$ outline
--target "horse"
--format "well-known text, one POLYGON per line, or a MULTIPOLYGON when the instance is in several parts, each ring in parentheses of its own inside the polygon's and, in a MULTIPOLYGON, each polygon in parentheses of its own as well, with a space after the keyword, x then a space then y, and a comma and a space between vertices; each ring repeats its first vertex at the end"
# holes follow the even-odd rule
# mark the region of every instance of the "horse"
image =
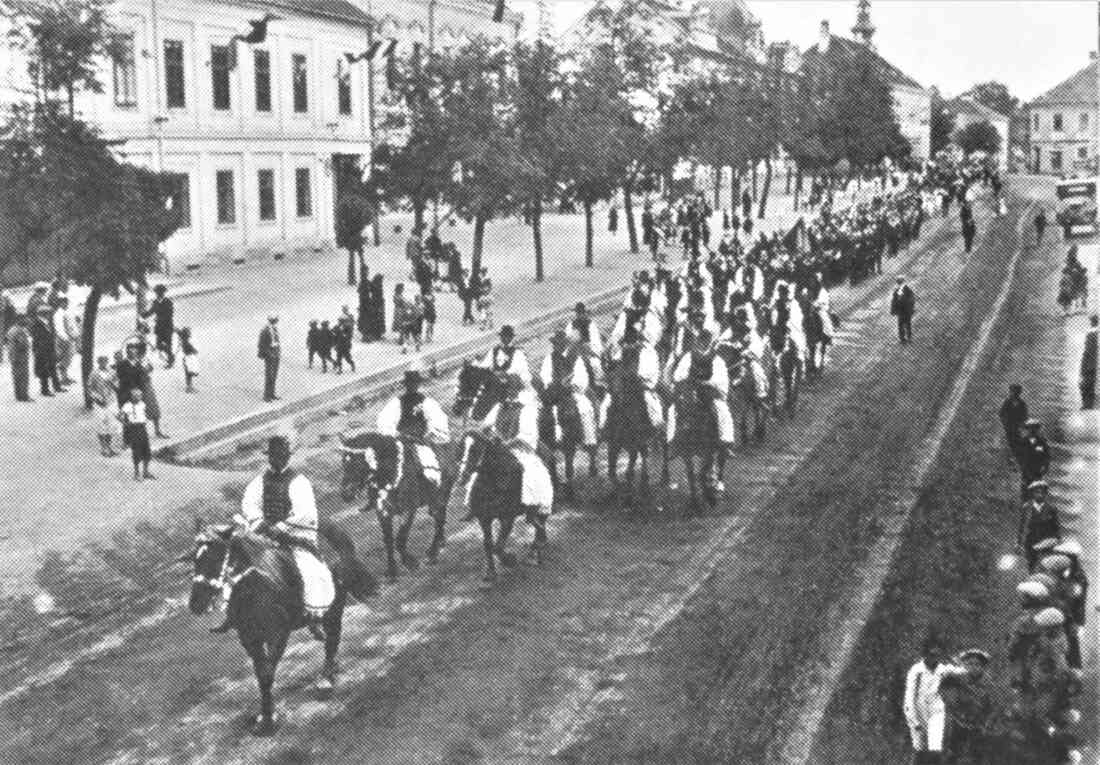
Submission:
MULTIPOLYGON (((252 734, 269 737, 276 731, 276 723, 272 690, 277 667, 292 632, 306 626, 300 578, 291 551, 258 534, 240 531, 232 524, 204 529, 200 520, 196 525, 195 548, 178 560, 192 563, 192 582, 188 609, 198 616, 210 611, 216 598, 232 587, 227 603, 228 624, 237 631, 239 639, 252 661, 260 693, 260 713, 250 723, 252 734)), ((339 670, 336 657, 341 638, 343 612, 349 595, 364 603, 376 590, 376 582, 357 557, 353 542, 344 530, 332 524, 322 522, 319 532, 337 553, 337 561, 330 565, 336 595, 324 618, 324 661, 317 690, 328 692, 334 688, 339 670)))
POLYGON ((804 332, 806 340, 806 373, 821 377, 828 362, 828 352, 833 340, 833 331, 837 325, 835 318, 824 307, 812 308, 804 314, 804 332))
POLYGON ((609 395, 604 423, 603 436, 607 443, 608 472, 614 498, 623 489, 618 480, 618 464, 620 452, 626 451, 627 463, 624 502, 629 507, 632 503, 635 469, 640 457, 640 481, 643 491, 649 484, 649 456, 651 447, 659 445, 663 459, 662 480, 664 485, 668 484, 668 459, 667 442, 663 437, 664 407, 654 392, 646 390, 645 384, 638 376, 636 365, 625 358, 608 363, 609 395))
POLYGON ((434 533, 426 555, 429 564, 434 564, 445 541, 446 503, 447 491, 445 478, 438 487, 425 478, 416 453, 416 445, 405 439, 373 432, 350 436, 342 436, 337 449, 342 455, 341 495, 345 502, 352 502, 366 489, 366 503, 361 512, 375 511, 382 531, 387 561, 387 578, 390 583, 397 581, 398 573, 395 557, 395 549, 406 569, 414 572, 419 566, 418 560, 407 551, 408 536, 417 511, 426 506, 435 524, 434 533), (401 521, 395 537, 394 532, 394 516, 400 517, 401 521))
POLYGON ((555 383, 546 387, 541 396, 542 405, 539 416, 539 441, 545 445, 554 486, 562 486, 561 494, 563 499, 572 499, 574 495, 573 484, 575 455, 578 447, 585 448, 589 455, 589 477, 595 477, 597 473, 596 446, 584 447, 583 415, 572 390, 555 383), (556 455, 560 451, 564 457, 565 484, 561 484, 559 480, 556 455))
POLYGON ((503 401, 505 397, 504 387, 500 376, 492 370, 466 361, 459 373, 457 383, 457 391, 452 411, 455 416, 462 417, 466 423, 483 421, 487 417, 493 406, 503 401))
POLYGON ((771 409, 775 386, 773 382, 775 364, 769 362, 766 367, 764 362, 751 355, 743 355, 740 361, 740 367, 734 372, 730 384, 729 403, 735 426, 738 430, 741 444, 748 444, 750 422, 752 426, 753 439, 758 443, 762 442, 766 436, 766 422, 771 409))
POLYGON ((479 522, 482 532, 486 565, 485 582, 493 581, 496 577, 496 559, 505 567, 515 566, 517 558, 505 549, 515 521, 519 517, 525 515, 535 530, 535 539, 531 549, 531 556, 536 564, 542 564, 542 550, 547 543, 546 518, 534 509, 522 505, 522 465, 510 449, 497 438, 477 430, 466 432, 461 441, 459 464, 454 487, 463 490, 470 515, 479 522), (500 528, 498 537, 494 543, 493 521, 498 521, 500 528))
POLYGON ((713 509, 717 503, 717 467, 721 448, 717 415, 714 407, 713 392, 707 385, 691 380, 687 380, 676 385, 673 392, 673 411, 675 418, 675 430, 671 445, 673 450, 683 461, 689 485, 690 507, 700 510, 696 476, 696 459, 701 460, 700 480, 702 485, 702 497, 706 508, 713 509))

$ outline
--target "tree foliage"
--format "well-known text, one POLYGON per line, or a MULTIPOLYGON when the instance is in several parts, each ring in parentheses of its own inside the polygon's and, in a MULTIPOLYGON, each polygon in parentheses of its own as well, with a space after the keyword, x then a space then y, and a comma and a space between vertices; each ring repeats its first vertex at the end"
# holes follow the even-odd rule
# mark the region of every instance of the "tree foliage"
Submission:
POLYGON ((937 88, 933 88, 931 99, 930 149, 933 156, 948 146, 952 141, 955 130, 955 118, 954 114, 945 101, 937 88))
POLYGON ((979 150, 994 156, 1001 150, 1002 137, 993 124, 987 121, 969 123, 955 134, 955 143, 968 155, 979 150))
POLYGON ((1010 116, 1016 112, 1020 104, 1019 99, 1013 95, 1006 85, 997 81, 989 81, 974 85, 964 95, 985 106, 1005 116, 1010 116))
POLYGON ((912 151, 901 130, 894 108, 891 87, 875 66, 869 56, 862 56, 838 74, 837 85, 826 94, 821 107, 822 113, 819 123, 823 145, 834 160, 847 159, 854 167, 863 168, 875 165, 885 158, 896 160, 903 159, 912 151))

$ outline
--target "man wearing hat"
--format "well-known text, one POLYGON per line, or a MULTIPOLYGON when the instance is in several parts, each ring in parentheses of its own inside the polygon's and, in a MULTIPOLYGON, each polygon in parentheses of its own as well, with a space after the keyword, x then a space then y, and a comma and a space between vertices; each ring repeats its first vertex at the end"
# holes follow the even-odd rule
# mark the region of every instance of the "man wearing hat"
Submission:
POLYGON ((729 388, 728 370, 724 362, 715 352, 712 334, 707 328, 697 334, 695 343, 689 352, 674 360, 672 365, 671 382, 675 384, 693 382, 702 386, 707 392, 717 425, 717 433, 720 444, 715 447, 731 447, 734 441, 734 424, 728 404, 729 388))
POLYGON ((539 410, 538 402, 529 384, 524 382, 518 375, 508 374, 504 384, 504 399, 490 410, 485 419, 492 433, 508 446, 522 467, 521 503, 525 506, 535 508, 539 514, 545 516, 551 513, 554 499, 552 479, 546 466, 537 453, 539 438, 538 428, 539 410))
POLYGON ((10 353, 10 360, 15 400, 19 402, 31 402, 29 395, 31 342, 31 336, 27 329, 27 318, 22 315, 15 315, 12 326, 7 329, 5 337, 10 353))
POLYGON ((258 347, 258 358, 264 362, 264 402, 270 402, 278 399, 276 392, 276 382, 281 355, 280 341, 277 316, 270 315, 268 322, 259 334, 258 347))
POLYGON ((140 315, 144 317, 153 316, 154 320, 153 332, 155 339, 155 348, 164 356, 167 368, 171 368, 174 364, 173 342, 175 333, 174 326, 174 302, 166 293, 166 286, 158 283, 154 288, 155 296, 148 309, 140 315))
POLYGON ((402 393, 394 397, 383 407, 377 418, 376 428, 379 433, 404 439, 412 445, 424 479, 438 489, 442 484, 441 467, 433 447, 445 444, 450 440, 450 434, 448 417, 438 402, 421 391, 425 378, 423 363, 416 361, 411 364, 404 374, 402 393))
POLYGON ((1028 485, 1029 500, 1022 505, 1017 541, 1018 547, 1025 555, 1029 570, 1034 569, 1041 553, 1040 544, 1046 539, 1058 540, 1062 536, 1057 510, 1048 501, 1048 484, 1042 480, 1037 480, 1028 485))
POLYGON ((324 640, 323 618, 335 595, 331 573, 326 564, 318 558, 317 545, 318 515, 313 487, 308 479, 289 466, 298 436, 292 426, 283 425, 267 442, 268 468, 248 484, 242 497, 240 521, 248 531, 263 534, 290 548, 302 581, 303 604, 309 628, 317 639, 324 640))
POLYGON ((1095 408, 1098 358, 1100 354, 1100 316, 1094 315, 1090 317, 1090 326, 1085 336, 1083 349, 1080 364, 1079 386, 1082 402, 1082 409, 1087 410, 1095 408))
POLYGON ((576 424, 582 440, 581 445, 588 450, 593 458, 591 465, 595 465, 594 455, 597 442, 597 427, 594 408, 589 395, 592 381, 580 353, 575 349, 564 331, 559 330, 551 338, 551 352, 544 358, 535 382, 542 392, 543 401, 546 406, 542 416, 554 418, 553 428, 565 428, 567 419, 575 414, 579 420, 576 424), (570 397, 576 409, 566 406, 570 397))
POLYGON ((62 386, 58 372, 56 349, 56 344, 53 332, 50 307, 42 303, 37 309, 37 314, 34 318, 31 330, 34 358, 34 372, 40 383, 40 394, 45 397, 51 396, 56 392, 61 392, 62 386), (51 382, 54 387, 51 393, 51 382))
POLYGON ((1034 419, 1029 419, 1024 422, 1025 434, 1021 441, 1018 456, 1018 460, 1021 477, 1021 496, 1027 499, 1030 485, 1034 482, 1041 480, 1047 473, 1050 463, 1049 445, 1040 433, 1041 423, 1034 419))
POLYGON ((911 343, 912 337, 912 317, 915 312, 915 295, 910 286, 906 284, 904 277, 899 275, 896 279, 896 285, 891 298, 890 314, 896 317, 898 330, 899 341, 903 344, 911 343))
POLYGON ((1016 458, 1021 443, 1021 429, 1028 420, 1028 407, 1022 396, 1022 386, 1013 383, 1009 388, 1009 393, 999 409, 999 417, 1005 433, 1006 442, 1013 457, 1016 458))
POLYGON ((940 690, 942 681, 947 677, 964 673, 966 669, 942 662, 943 652, 942 642, 936 636, 929 636, 924 643, 921 658, 907 672, 903 704, 903 712, 909 728, 916 763, 941 763, 946 722, 946 709, 940 690))
POLYGON ((987 729, 995 712, 993 689, 986 675, 986 669, 991 659, 987 652, 974 648, 961 652, 954 661, 965 669, 965 673, 944 678, 941 688, 945 703, 947 722, 945 748, 951 762, 960 765, 985 765, 987 753, 987 729))
POLYGON ((499 333, 499 342, 482 361, 482 366, 490 369, 502 377, 511 376, 517 376, 524 387, 530 387, 532 376, 529 362, 523 350, 515 344, 515 331, 513 325, 503 325, 499 333))
POLYGON ((43 305, 47 305, 47 295, 49 288, 49 284, 41 281, 34 284, 31 295, 28 300, 25 313, 31 320, 38 315, 38 309, 43 305))

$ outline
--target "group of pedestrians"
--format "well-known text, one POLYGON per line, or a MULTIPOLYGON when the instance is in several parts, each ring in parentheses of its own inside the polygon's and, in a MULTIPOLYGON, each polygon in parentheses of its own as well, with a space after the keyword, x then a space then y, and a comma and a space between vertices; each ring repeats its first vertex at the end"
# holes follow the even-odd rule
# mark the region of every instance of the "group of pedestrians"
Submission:
POLYGON ((320 362, 322 373, 327 373, 330 365, 337 374, 342 374, 345 363, 353 373, 357 369, 351 354, 354 336, 356 321, 346 304, 342 309, 340 316, 335 320, 310 320, 306 336, 307 364, 310 369, 314 368, 315 360, 320 362))
POLYGON ((0 291, 0 361, 4 360, 4 346, 10 359, 14 396, 17 402, 32 402, 30 392, 32 372, 39 385, 39 396, 49 397, 66 390, 75 383, 70 374, 72 363, 79 350, 81 337, 81 319, 70 304, 67 281, 59 278, 51 284, 40 282, 35 285, 23 312, 19 312, 9 296, 0 291))

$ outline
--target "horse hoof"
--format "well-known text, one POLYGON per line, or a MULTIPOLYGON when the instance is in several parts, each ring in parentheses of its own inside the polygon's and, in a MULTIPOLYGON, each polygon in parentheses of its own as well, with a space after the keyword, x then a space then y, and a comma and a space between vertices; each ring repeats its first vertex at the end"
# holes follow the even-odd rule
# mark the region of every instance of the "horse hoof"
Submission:
POLYGON ((261 715, 257 715, 251 722, 250 727, 251 734, 256 737, 271 737, 278 731, 278 723, 276 717, 265 718, 261 715))
POLYGON ((501 565, 507 567, 513 567, 517 565, 517 558, 515 554, 510 552, 497 552, 498 559, 501 565))
POLYGON ((497 576, 495 571, 487 571, 483 577, 483 582, 488 583, 492 583, 496 581, 497 576))
POLYGON ((419 567, 419 563, 417 559, 410 555, 402 556, 402 563, 409 571, 413 572, 417 571, 419 567))
POLYGON ((332 693, 334 691, 336 684, 334 677, 324 676, 318 679, 315 685, 315 689, 320 695, 325 696, 332 693))

